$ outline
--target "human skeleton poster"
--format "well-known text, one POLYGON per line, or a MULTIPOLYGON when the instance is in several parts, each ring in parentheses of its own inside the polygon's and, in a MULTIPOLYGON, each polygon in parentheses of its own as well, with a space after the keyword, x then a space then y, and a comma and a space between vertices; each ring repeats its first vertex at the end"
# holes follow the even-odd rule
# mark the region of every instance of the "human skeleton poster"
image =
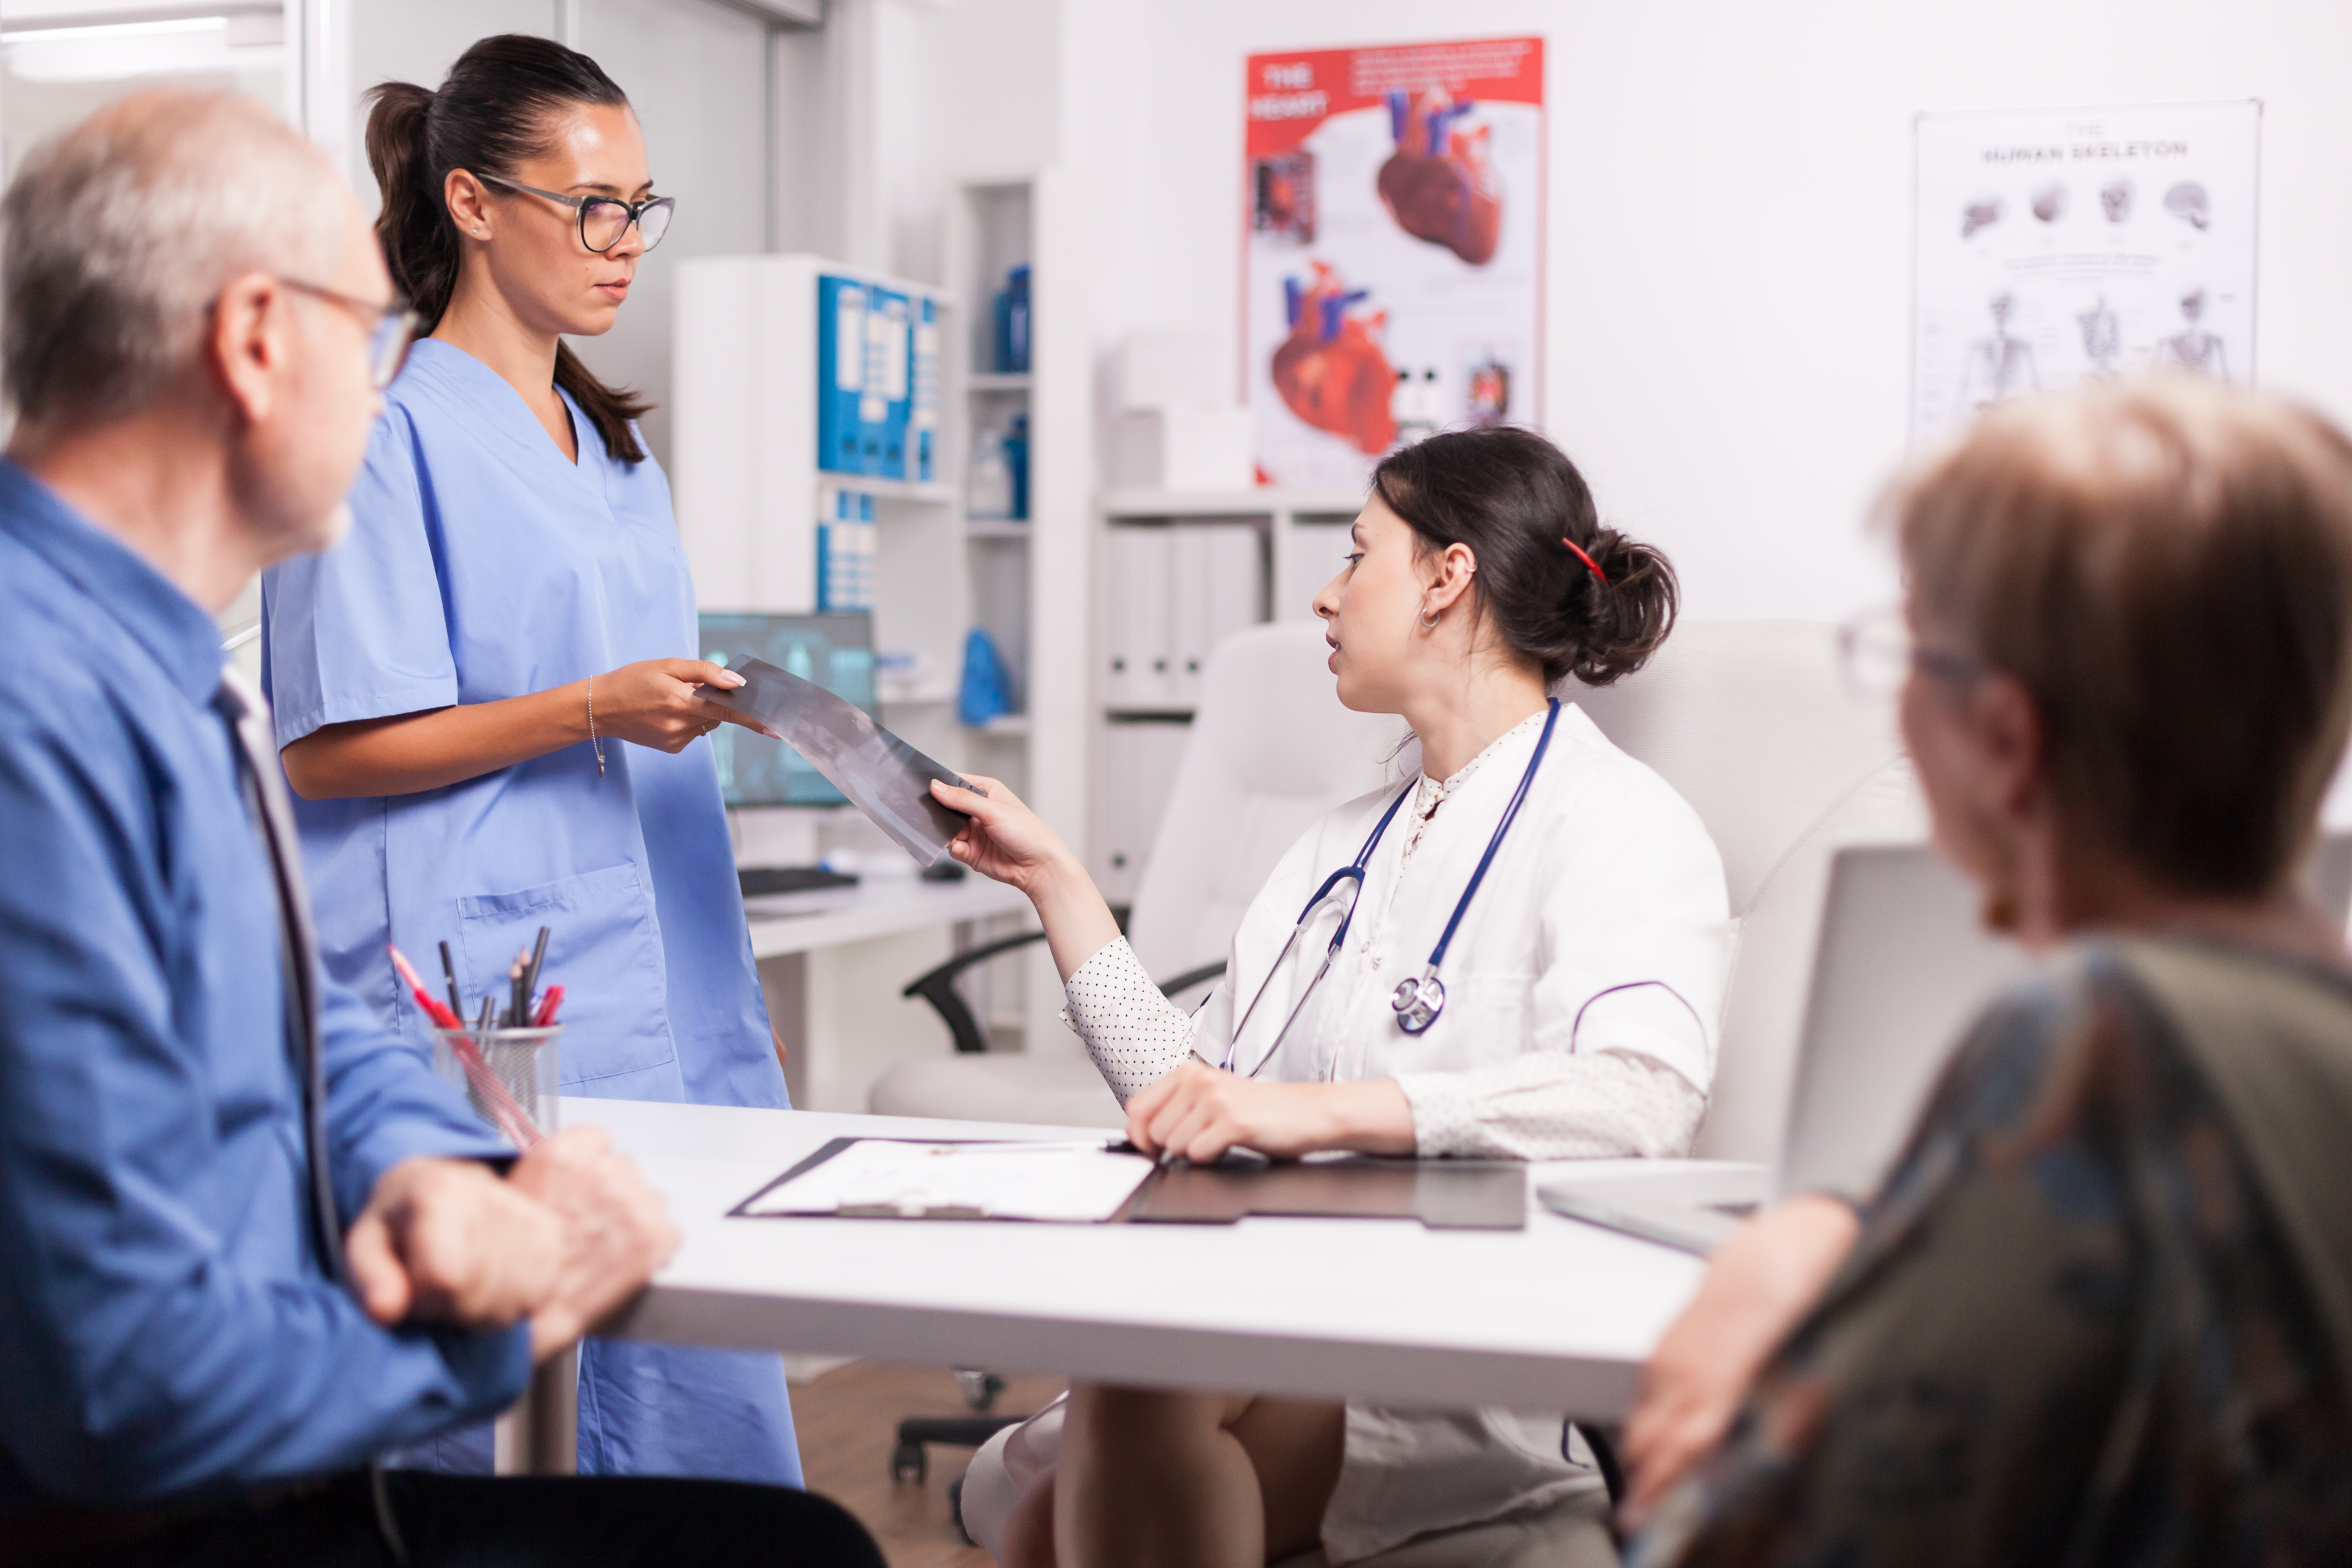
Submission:
POLYGON ((1937 439, 2002 400, 2149 371, 2173 369, 2243 385, 2253 379, 2260 103, 2252 100, 2176 106, 1923 115, 1917 120, 1912 432, 1915 442, 1937 439))

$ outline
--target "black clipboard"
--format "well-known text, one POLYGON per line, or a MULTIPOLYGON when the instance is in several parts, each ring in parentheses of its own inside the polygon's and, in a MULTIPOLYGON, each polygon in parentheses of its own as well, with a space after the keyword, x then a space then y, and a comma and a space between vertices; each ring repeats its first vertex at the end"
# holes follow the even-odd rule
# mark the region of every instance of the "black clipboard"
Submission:
MULTIPOLYGON (((1417 1160, 1356 1155, 1276 1162, 1246 1155, 1207 1165, 1178 1161, 1152 1172, 1108 1223, 1231 1225, 1246 1216, 1413 1219, 1431 1229, 1522 1230, 1527 1223, 1528 1167, 1521 1162, 1450 1159, 1417 1160)), ((749 1212, 761 1198, 865 1139, 845 1136, 829 1142, 736 1205, 728 1217, 754 1219, 870 1218, 986 1220, 997 1217, 966 1209, 839 1211, 830 1214, 773 1215, 749 1212)), ((999 1141, 974 1139, 889 1139, 885 1142, 984 1143, 999 1141)))

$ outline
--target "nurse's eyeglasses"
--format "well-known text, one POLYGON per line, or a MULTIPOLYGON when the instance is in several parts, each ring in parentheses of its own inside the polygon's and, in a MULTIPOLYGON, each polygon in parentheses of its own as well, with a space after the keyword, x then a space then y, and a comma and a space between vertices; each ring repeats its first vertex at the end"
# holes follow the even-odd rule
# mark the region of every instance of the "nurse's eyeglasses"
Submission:
POLYGON ((339 306, 357 317, 369 331, 369 366, 372 390, 381 392, 388 388, 402 369, 412 346, 425 326, 420 314, 396 295, 390 304, 378 304, 297 279, 279 277, 276 280, 286 288, 339 306))
POLYGON ((675 197, 657 197, 635 204, 605 197, 578 197, 521 184, 498 176, 477 173, 476 177, 485 183, 517 193, 532 195, 575 209, 582 243, 591 251, 604 253, 618 243, 633 222, 638 227, 647 253, 660 243, 674 215, 675 197))

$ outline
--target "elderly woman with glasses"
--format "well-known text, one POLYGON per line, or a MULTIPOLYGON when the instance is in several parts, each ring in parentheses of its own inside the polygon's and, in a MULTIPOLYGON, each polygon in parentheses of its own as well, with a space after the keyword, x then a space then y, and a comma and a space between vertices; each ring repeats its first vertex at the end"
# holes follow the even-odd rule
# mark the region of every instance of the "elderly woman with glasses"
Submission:
MULTIPOLYGON (((566 988, 561 1078, 566 1093, 781 1108, 787 1095, 754 968, 707 731, 734 716, 697 693, 740 679, 697 658, 695 599, 663 476, 634 423, 646 405, 593 376, 562 340, 608 331, 673 207, 652 191, 646 142, 623 91, 589 58, 544 38, 501 36, 470 47, 437 91, 403 83, 376 88, 366 143, 383 204, 377 229, 392 275, 428 331, 394 385, 350 503, 353 527, 341 549, 278 566, 265 579, 265 662, 282 761, 296 795, 325 963, 396 1028, 420 1038, 425 1025, 388 966, 388 942, 427 955, 444 942, 464 1003, 507 993, 510 963, 549 927, 546 973, 566 988)), ((582 1352, 581 1468, 797 1483, 800 1469, 778 1357, 591 1341, 582 1352)), ((424 1462, 488 1469, 487 1431, 441 1443, 424 1462)), ((377 371, 387 377, 408 329, 394 315, 383 329, 377 371)))
POLYGON ((2352 442, 2320 418, 2284 404, 2183 378, 2000 408, 1895 489, 1890 509, 1907 582, 1904 635, 1850 637, 1855 666, 1899 676, 1901 717, 1942 852, 1982 889, 1986 921, 2043 955, 2038 973, 1993 1003, 1960 1043, 1892 1176, 1864 1202, 1793 1198, 1719 1251, 1694 1303, 1655 1352, 1626 1438, 1643 1534, 1633 1563, 2279 1563, 2352 1561, 2352 1010, 2345 940, 2297 890, 2322 797, 2352 723, 2352 442))

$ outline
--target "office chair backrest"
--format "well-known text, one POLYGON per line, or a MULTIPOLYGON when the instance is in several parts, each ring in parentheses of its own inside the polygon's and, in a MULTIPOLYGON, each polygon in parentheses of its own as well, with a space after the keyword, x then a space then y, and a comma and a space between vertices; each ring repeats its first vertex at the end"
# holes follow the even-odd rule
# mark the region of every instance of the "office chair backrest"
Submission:
POLYGON ((1730 906, 1738 934, 1709 1108, 1692 1152, 1703 1157, 1771 1162, 1778 1157, 1832 851, 1844 843, 1916 842, 1926 836, 1924 812, 1887 704, 1863 701, 1847 689, 1838 667, 1835 628, 1823 624, 1788 621, 1685 622, 1643 670, 1610 688, 1591 690, 1565 682, 1559 694, 1580 704, 1613 742, 1659 773, 1688 800, 1709 829, 1724 859, 1730 906))
POLYGON ((1282 856, 1320 814, 1396 776, 1385 764, 1405 730, 1398 718, 1351 713, 1338 702, 1320 623, 1284 622, 1253 627, 1222 642, 1209 660, 1200 701, 1170 798, 1139 884, 1129 924, 1130 942, 1147 972, 1163 979, 1224 958, 1242 914, 1282 856))

